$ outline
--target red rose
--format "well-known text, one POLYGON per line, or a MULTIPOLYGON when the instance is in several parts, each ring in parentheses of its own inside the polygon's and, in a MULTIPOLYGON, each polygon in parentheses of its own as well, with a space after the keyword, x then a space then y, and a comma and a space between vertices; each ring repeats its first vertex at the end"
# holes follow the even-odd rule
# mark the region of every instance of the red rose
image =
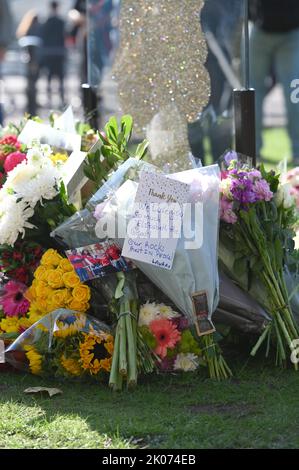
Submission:
POLYGON ((26 154, 17 151, 8 155, 4 163, 4 169, 6 173, 10 172, 11 171, 20 163, 24 160, 26 159, 26 154))

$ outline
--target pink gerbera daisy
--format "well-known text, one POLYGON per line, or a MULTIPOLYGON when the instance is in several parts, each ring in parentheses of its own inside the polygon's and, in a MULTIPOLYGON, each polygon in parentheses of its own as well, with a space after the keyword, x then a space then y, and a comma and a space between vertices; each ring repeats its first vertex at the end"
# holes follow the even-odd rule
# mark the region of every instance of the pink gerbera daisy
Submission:
POLYGON ((165 358, 167 354, 167 349, 173 349, 181 338, 181 335, 176 326, 172 322, 167 319, 162 318, 158 319, 152 321, 149 326, 151 331, 155 337, 157 341, 157 345, 155 351, 155 353, 161 357, 161 358, 165 358))
POLYGON ((13 281, 9 281, 4 288, 4 293, 0 300, 0 304, 2 305, 4 313, 9 317, 11 317, 26 314, 29 308, 30 304, 28 300, 24 297, 24 293, 27 289, 27 286, 21 283, 13 281))

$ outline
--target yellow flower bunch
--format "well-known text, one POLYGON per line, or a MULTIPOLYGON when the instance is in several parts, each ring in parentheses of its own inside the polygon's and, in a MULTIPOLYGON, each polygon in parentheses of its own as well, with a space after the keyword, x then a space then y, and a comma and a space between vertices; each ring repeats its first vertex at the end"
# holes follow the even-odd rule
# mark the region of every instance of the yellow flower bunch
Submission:
POLYGON ((6 317, 1 319, 0 324, 0 331, 2 331, 6 333, 21 333, 31 326, 31 323, 27 317, 6 317))
POLYGON ((90 334, 83 333, 84 341, 80 343, 79 349, 80 353, 80 360, 82 368, 87 371, 92 375, 96 375, 102 370, 109 372, 111 368, 113 350, 114 346, 114 340, 112 335, 104 333, 90 334), (103 358, 96 358, 96 349, 98 345, 101 345, 103 350, 103 358))
POLYGON ((53 249, 49 249, 44 254, 41 260, 40 266, 36 269, 31 287, 27 291, 26 296, 31 303, 28 315, 31 325, 48 313, 59 308, 66 308, 85 313, 89 309, 90 291, 88 286, 82 284, 71 263, 60 255, 53 249))

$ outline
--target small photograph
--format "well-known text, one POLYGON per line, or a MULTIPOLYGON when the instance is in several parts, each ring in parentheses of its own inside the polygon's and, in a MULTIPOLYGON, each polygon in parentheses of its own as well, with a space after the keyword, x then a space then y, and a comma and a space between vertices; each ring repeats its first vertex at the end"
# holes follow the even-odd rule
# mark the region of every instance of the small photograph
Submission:
POLYGON ((205 291, 199 292, 192 295, 193 307, 194 313, 197 320, 196 325, 197 332, 199 336, 213 333, 216 330, 212 322, 208 317, 209 312, 208 309, 207 295, 205 291))
POLYGON ((66 254, 69 260, 72 264, 79 277, 82 282, 101 277, 121 271, 128 271, 134 268, 133 262, 121 256, 121 248, 114 242, 106 241, 104 242, 95 244, 66 251, 66 254))

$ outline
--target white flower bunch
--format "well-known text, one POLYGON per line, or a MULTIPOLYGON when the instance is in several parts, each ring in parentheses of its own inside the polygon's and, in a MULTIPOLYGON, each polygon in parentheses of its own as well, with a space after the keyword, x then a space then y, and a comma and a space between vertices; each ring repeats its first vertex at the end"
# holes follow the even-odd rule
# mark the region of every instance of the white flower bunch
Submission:
POLYGON ((58 170, 53 164, 50 158, 51 152, 51 148, 47 145, 42 145, 35 142, 28 151, 26 160, 16 166, 13 170, 9 172, 7 179, 0 192, 0 244, 7 244, 13 245, 19 234, 25 235, 25 228, 33 228, 32 224, 28 223, 28 219, 34 215, 34 208, 39 201, 42 205, 44 200, 52 200, 59 192, 61 176, 58 170))
POLYGON ((175 318, 181 316, 177 312, 173 311, 172 308, 161 303, 161 304, 147 302, 141 306, 139 314, 138 326, 149 326, 152 321, 159 318, 164 318, 168 319, 175 318))

